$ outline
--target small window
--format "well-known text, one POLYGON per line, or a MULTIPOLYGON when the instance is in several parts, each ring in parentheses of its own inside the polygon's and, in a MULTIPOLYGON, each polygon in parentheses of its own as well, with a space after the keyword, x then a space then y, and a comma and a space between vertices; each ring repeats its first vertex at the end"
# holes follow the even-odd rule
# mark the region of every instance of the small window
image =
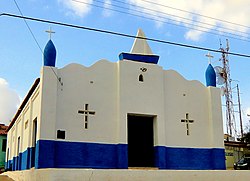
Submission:
POLYGON ((61 130, 57 130, 57 139, 65 139, 65 131, 61 130))
POLYGON ((6 152, 7 140, 8 139, 3 139, 2 142, 2 152, 6 152))
POLYGON ((143 76, 141 73, 139 76, 139 81, 142 82, 144 81, 143 76))

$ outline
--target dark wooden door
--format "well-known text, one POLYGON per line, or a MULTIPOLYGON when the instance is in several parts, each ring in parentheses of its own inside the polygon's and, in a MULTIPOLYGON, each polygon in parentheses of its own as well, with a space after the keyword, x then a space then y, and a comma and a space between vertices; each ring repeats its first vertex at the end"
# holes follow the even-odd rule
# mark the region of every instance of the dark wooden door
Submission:
POLYGON ((128 166, 131 167, 154 167, 154 144, 153 121, 154 117, 136 116, 128 115, 128 166))

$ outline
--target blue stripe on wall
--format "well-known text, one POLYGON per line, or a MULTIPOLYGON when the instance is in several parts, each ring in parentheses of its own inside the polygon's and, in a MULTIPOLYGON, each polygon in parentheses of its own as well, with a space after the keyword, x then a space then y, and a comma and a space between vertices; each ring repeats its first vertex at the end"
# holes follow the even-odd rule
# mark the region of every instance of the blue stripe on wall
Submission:
POLYGON ((222 170, 226 169, 225 162, 225 153, 224 149, 216 148, 175 148, 160 146, 156 146, 155 149, 156 166, 161 169, 167 169, 188 170, 222 170))
POLYGON ((225 170, 226 168, 226 163, 225 150, 223 149, 213 149, 211 155, 212 153, 212 157, 211 161, 213 166, 213 169, 220 170, 225 170))
MULTIPOLYGON (((54 165, 55 157, 57 154, 67 152, 63 149, 57 151, 60 153, 56 153, 55 150, 55 144, 57 141, 44 140, 41 140, 37 141, 35 153, 36 157, 35 158, 35 168, 56 168, 55 163, 54 165)), ((65 154, 64 159, 68 159, 66 155, 65 154)), ((74 154, 73 152, 72 154, 74 154)))
MULTIPOLYGON (((125 144, 107 144, 93 143, 73 142, 61 141, 39 140, 37 143, 36 148, 30 148, 24 152, 19 154, 20 155, 7 163, 6 162, 7 168, 12 167, 12 170, 22 170, 32 168, 32 161, 36 168, 100 168, 104 169, 107 168, 111 169, 114 168, 124 169, 128 168, 128 146, 125 144), (36 155, 34 158, 34 151, 36 155), (18 164, 18 160, 20 160, 18 164)), ((225 169, 225 153, 224 149, 216 148, 176 148, 160 146, 155 146, 155 166, 161 169, 205 170, 212 170, 216 169, 221 170, 225 169)))
POLYGON ((20 162, 21 166, 20 170, 28 169, 29 159, 29 149, 31 148, 29 148, 21 154, 21 160, 20 158, 21 164, 20 162))
POLYGON ((36 161, 36 168, 127 168, 127 162, 125 158, 127 157, 127 145, 123 144, 109 144, 89 143, 73 142, 55 141, 43 140, 39 140, 37 146, 39 149, 38 153, 39 155, 36 161))
POLYGON ((10 161, 5 162, 5 169, 8 170, 12 170, 13 164, 13 160, 8 160, 10 161))
POLYGON ((27 150, 22 153, 19 153, 19 156, 15 157, 11 160, 7 160, 9 161, 5 163, 5 169, 9 170, 13 170, 13 171, 17 170, 21 170, 30 169, 32 167, 30 163, 31 163, 31 153, 34 152, 34 147, 30 148, 27 149, 27 150))

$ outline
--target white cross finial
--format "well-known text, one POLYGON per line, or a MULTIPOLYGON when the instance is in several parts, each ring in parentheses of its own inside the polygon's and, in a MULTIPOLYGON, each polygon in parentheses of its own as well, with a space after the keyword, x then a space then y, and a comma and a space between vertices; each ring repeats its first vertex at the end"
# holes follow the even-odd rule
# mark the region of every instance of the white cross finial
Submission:
POLYGON ((49 39, 51 39, 51 34, 56 32, 52 31, 51 26, 50 29, 45 31, 46 32, 49 34, 49 39))
POLYGON ((206 57, 208 57, 209 63, 210 65, 211 63, 211 58, 213 58, 213 57, 210 53, 209 51, 207 55, 206 53, 206 57))

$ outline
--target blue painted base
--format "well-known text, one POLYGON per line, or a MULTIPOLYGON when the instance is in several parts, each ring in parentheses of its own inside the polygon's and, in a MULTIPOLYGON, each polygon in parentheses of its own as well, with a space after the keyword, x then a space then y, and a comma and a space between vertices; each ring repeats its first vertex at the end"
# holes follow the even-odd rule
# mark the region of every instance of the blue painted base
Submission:
POLYGON ((35 153, 34 155, 35 151, 35 148, 33 147, 31 148, 29 148, 25 151, 24 152, 19 154, 19 156, 15 157, 11 160, 9 160, 9 161, 5 163, 5 169, 8 170, 22 170, 29 169, 35 166, 33 165, 35 164, 31 164, 32 159, 34 163, 35 153))
POLYGON ((127 145, 123 144, 109 144, 87 143, 74 142, 54 141, 47 141, 43 140, 43 141, 39 140, 37 146, 39 149, 38 153, 38 157, 36 161, 36 168, 127 168, 127 160, 125 159, 127 156, 127 145))
POLYGON ((213 148, 173 148, 161 146, 157 146, 156 148, 155 146, 155 165, 160 169, 165 169, 186 170, 224 170, 226 169, 225 162, 225 149, 213 148))
MULTIPOLYGON (((38 169, 41 168, 80 168, 123 169, 128 169, 128 146, 125 144, 109 144, 89 143, 71 142, 61 141, 39 140, 37 143, 36 147, 28 148, 25 152, 18 154, 20 155, 6 162, 6 168, 10 170, 23 170, 28 169, 34 166, 38 169)), ((205 170, 212 170, 217 169, 221 170, 225 169, 225 156, 224 149, 213 148, 209 149, 197 148, 173 148, 161 146, 155 146, 155 166, 161 169, 205 170)))

